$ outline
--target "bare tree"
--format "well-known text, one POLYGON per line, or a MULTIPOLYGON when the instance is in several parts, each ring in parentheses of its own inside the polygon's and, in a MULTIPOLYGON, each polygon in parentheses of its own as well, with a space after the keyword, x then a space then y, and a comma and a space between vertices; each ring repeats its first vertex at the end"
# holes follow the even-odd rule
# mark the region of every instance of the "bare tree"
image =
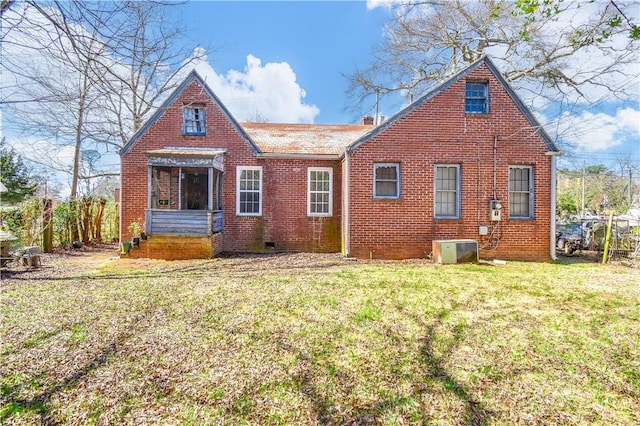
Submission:
MULTIPOLYGON (((5 74, 3 93, 6 97, 2 100, 18 120, 24 133, 32 137, 53 138, 62 145, 73 146, 73 159, 71 167, 58 161, 59 157, 53 154, 49 144, 46 150, 41 152, 36 151, 36 161, 57 170, 69 172, 72 178, 71 187, 72 198, 77 194, 79 174, 81 147, 95 130, 90 128, 91 114, 99 95, 95 88, 91 61, 101 53, 94 50, 96 43, 82 44, 74 44, 56 27, 47 26, 45 20, 31 19, 21 21, 20 38, 2 37, 4 42, 24 43, 17 55, 7 54, 3 63, 5 74), (85 51, 80 52, 79 47, 85 47, 85 51)), ((10 27, 9 31, 16 31, 17 27, 10 27)))
POLYGON ((419 95, 485 54, 489 54, 501 69, 506 79, 522 91, 528 91, 528 99, 533 103, 560 101, 569 105, 579 100, 591 102, 605 95, 626 98, 635 91, 634 82, 638 75, 638 40, 627 26, 619 24, 625 10, 633 10, 628 4, 605 2, 588 3, 555 1, 521 0, 512 3, 499 0, 429 0, 399 2, 394 8, 394 16, 387 26, 387 35, 381 46, 374 52, 371 64, 347 76, 350 83, 347 91, 354 109, 368 109, 377 97, 383 98, 389 94, 399 92, 407 96, 419 95))
POLYGON ((64 150, 73 146, 73 165, 55 163, 58 156, 51 156, 52 147, 48 143, 49 155, 36 155, 33 159, 55 169, 71 174, 71 198, 78 196, 78 180, 118 174, 117 168, 101 170, 94 166, 101 155, 118 150, 135 132, 177 82, 173 77, 189 64, 191 52, 177 46, 181 36, 179 28, 170 26, 163 18, 176 3, 165 2, 44 2, 28 1, 18 5, 9 13, 3 4, 2 40, 4 53, 1 103, 21 125, 25 135, 56 141, 57 148, 64 150), (83 152, 92 152, 90 167, 82 167, 83 152))
MULTIPOLYGON (((35 1, 29 1, 36 8, 77 45, 88 45, 99 39, 105 51, 96 58, 91 58, 95 75, 99 82, 98 88, 104 96, 104 107, 111 112, 106 132, 113 139, 108 142, 119 148, 139 129, 144 121, 157 106, 160 100, 179 83, 173 77, 201 56, 205 50, 176 46, 182 35, 180 28, 165 19, 171 13, 169 8, 177 6, 176 2, 153 1, 139 2, 135 1, 96 3, 76 2, 64 3, 56 2, 57 12, 63 17, 62 21, 55 19, 35 1)), ((91 49, 83 56, 91 56, 91 49)))

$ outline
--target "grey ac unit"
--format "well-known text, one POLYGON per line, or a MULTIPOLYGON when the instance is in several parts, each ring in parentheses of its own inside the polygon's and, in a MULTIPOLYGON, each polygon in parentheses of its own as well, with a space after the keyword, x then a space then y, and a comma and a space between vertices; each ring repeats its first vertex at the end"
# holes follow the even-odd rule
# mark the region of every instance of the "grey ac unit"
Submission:
POLYGON ((434 240, 432 243, 433 258, 435 263, 444 264, 471 263, 478 263, 478 244, 476 240, 466 239, 462 239, 460 240, 434 240))

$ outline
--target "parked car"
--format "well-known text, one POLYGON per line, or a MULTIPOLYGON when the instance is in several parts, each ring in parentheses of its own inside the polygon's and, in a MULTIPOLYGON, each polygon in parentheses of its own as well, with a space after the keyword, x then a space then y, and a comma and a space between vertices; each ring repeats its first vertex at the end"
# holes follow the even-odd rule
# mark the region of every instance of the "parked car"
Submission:
POLYGON ((566 224, 558 224, 556 234, 556 247, 564 253, 569 255, 575 251, 583 248, 583 229, 580 223, 568 223, 566 224))

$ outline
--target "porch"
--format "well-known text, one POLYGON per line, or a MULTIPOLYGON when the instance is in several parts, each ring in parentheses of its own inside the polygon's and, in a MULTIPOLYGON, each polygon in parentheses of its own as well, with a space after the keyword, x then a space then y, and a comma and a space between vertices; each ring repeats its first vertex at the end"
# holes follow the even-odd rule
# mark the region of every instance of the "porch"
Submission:
POLYGON ((145 222, 147 235, 180 236, 210 236, 223 230, 224 214, 223 210, 176 210, 148 209, 146 212, 146 218, 145 222))
POLYGON ((145 226, 147 235, 180 236, 210 236, 223 230, 224 216, 222 208, 222 185, 224 169, 224 158, 225 150, 188 148, 180 147, 170 147, 148 152, 149 180, 148 208, 145 212, 145 226))

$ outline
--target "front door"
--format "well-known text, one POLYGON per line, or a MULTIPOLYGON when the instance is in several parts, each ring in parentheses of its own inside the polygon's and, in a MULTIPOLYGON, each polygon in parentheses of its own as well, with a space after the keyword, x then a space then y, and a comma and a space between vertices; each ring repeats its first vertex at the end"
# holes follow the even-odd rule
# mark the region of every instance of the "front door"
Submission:
POLYGON ((208 210, 208 196, 209 192, 208 185, 208 177, 207 170, 203 169, 201 172, 184 170, 184 176, 182 188, 182 209, 199 210, 208 210))

